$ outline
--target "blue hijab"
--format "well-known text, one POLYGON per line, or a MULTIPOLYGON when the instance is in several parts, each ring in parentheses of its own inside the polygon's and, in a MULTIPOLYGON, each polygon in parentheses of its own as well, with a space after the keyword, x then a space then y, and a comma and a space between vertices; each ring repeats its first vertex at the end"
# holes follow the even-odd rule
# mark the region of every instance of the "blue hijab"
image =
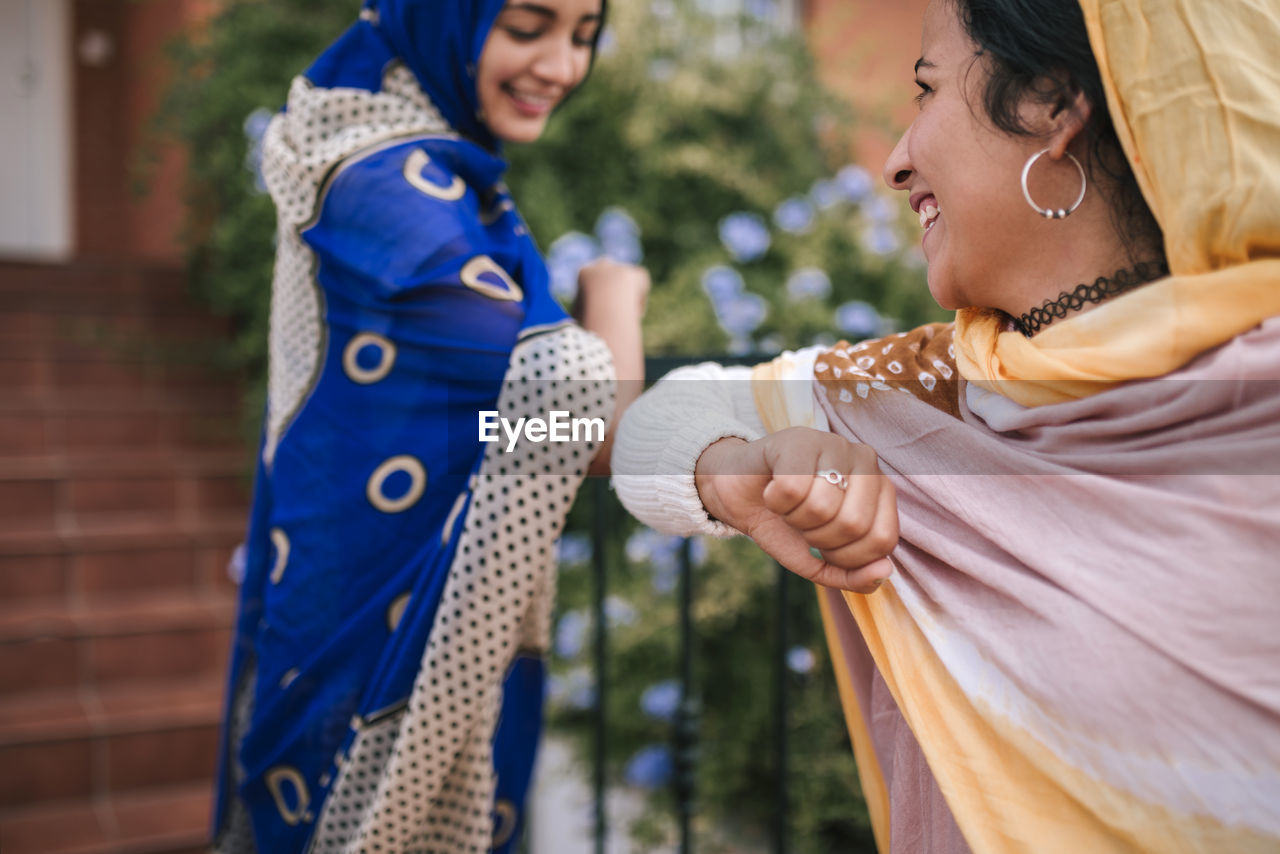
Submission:
MULTIPOLYGON (((402 61, 411 71, 446 121, 461 135, 495 152, 501 145, 478 117, 480 111, 476 86, 476 72, 487 36, 507 0, 365 0, 362 18, 306 71, 305 76, 319 86, 348 86, 378 91, 386 62, 396 59, 402 61)), ((601 20, 592 45, 592 64, 603 27, 608 0, 601 0, 601 20)))

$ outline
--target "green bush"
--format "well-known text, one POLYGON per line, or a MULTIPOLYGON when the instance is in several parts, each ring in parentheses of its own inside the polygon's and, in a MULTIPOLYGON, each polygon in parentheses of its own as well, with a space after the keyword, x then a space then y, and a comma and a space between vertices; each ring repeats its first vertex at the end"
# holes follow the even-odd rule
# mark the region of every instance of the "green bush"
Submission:
MULTIPOLYGON (((644 328, 650 354, 768 353, 821 340, 876 334, 938 317, 924 283, 912 225, 877 189, 876 173, 843 163, 854 116, 818 86, 810 58, 799 39, 758 18, 713 18, 677 0, 611 4, 613 21, 590 81, 557 112, 543 141, 509 150, 509 183, 567 301, 577 264, 601 248, 641 253, 655 281, 644 328)), ((187 238, 190 282, 212 310, 235 317, 237 333, 226 357, 255 378, 263 378, 275 219, 270 199, 254 184, 252 138, 268 113, 280 107, 291 79, 353 19, 357 0, 228 0, 206 29, 175 46, 179 73, 159 118, 189 151, 187 238)), ((749 542, 712 542, 697 570, 696 630, 700 752, 697 779, 699 826, 711 840, 763 839, 772 809, 771 711, 774 568, 749 542)), ((810 588, 795 580, 791 634, 799 663, 812 656, 810 670, 792 674, 790 803, 793 851, 870 851, 868 824, 810 588)), ((644 712, 641 699, 676 673, 676 607, 667 580, 670 542, 623 524, 618 539, 630 537, 632 560, 619 560, 610 580, 617 625, 611 635, 609 709, 612 773, 620 778, 637 751, 667 741, 670 725, 644 712)), ((553 724, 588 739, 586 661, 587 651, 556 656, 553 724)), ((559 633, 582 627, 590 597, 590 573, 570 562, 562 572, 559 633)), ((654 817, 635 830, 652 843, 669 829, 657 817, 670 806, 669 794, 656 795, 654 817)), ((256 421, 262 408, 259 394, 246 417, 256 421)), ((769 0, 748 4, 767 12, 769 0)), ((570 525, 590 509, 578 507, 570 525)))

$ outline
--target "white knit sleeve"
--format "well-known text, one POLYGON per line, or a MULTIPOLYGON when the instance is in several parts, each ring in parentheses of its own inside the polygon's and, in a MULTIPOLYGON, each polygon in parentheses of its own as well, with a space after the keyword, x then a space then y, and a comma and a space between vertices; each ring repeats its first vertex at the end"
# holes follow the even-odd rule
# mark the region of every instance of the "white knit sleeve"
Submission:
POLYGON ((751 368, 705 363, 674 370, 630 406, 619 425, 612 454, 613 485, 622 503, 638 520, 664 533, 682 536, 702 534, 724 537, 738 533, 734 528, 710 518, 701 502, 694 481, 694 469, 702 451, 719 439, 732 436, 749 441, 762 437, 766 431, 757 414, 751 389, 751 368))

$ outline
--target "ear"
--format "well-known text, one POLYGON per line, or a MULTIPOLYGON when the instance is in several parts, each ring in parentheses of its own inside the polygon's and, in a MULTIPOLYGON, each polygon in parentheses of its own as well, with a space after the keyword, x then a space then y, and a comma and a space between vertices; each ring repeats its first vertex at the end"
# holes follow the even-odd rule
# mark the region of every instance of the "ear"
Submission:
POLYGON ((1062 158, 1072 142, 1082 135, 1092 115, 1092 105, 1082 91, 1076 90, 1073 95, 1066 96, 1057 104, 1051 117, 1052 127, 1047 140, 1050 160, 1058 160, 1062 158))

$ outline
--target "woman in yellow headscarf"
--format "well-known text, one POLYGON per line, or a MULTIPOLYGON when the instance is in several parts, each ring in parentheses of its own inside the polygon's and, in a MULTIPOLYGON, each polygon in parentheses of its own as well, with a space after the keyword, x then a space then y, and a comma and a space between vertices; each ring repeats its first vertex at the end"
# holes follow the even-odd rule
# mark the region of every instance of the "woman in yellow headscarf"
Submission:
POLYGON ((957 320, 855 345, 790 353, 753 370, 699 365, 659 382, 624 418, 614 459, 618 492, 637 517, 670 533, 746 533, 797 573, 815 580, 877 841, 883 852, 1280 852, 1280 292, 1280 3, 1275 0, 935 0, 926 12, 916 75, 921 110, 885 164, 885 179, 919 214, 932 294, 957 320))

